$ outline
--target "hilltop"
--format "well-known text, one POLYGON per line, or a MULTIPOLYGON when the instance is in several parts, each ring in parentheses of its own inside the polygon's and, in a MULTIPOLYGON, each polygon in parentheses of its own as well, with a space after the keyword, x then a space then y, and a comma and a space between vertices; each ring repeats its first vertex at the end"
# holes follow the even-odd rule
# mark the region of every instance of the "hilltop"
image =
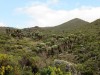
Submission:
POLYGON ((54 27, 54 30, 62 30, 60 29, 65 30, 69 31, 67 30, 73 30, 79 28, 81 26, 89 24, 90 23, 83 20, 76 18, 74 19, 73 19, 60 25, 54 27))

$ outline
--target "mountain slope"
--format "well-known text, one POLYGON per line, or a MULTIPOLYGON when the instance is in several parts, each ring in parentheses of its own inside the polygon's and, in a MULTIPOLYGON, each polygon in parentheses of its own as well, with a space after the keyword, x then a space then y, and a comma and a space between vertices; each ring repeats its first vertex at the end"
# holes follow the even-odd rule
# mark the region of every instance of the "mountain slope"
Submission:
POLYGON ((73 19, 67 22, 57 26, 50 28, 46 29, 49 31, 51 30, 53 34, 54 33, 61 34, 65 32, 69 33, 73 33, 82 32, 82 33, 91 35, 92 34, 93 35, 99 33, 100 29, 100 19, 98 19, 90 23, 80 19, 76 18, 74 19, 73 19))
POLYGON ((88 24, 84 25, 77 29, 77 31, 81 30, 79 31, 86 33, 84 34, 88 34, 92 35, 90 34, 94 35, 99 33, 100 29, 100 19, 98 19, 88 24))
MULTIPOLYGON (((39 31, 45 34, 49 33, 47 34, 52 33, 58 33, 59 34, 60 33, 66 32, 70 33, 68 32, 73 33, 75 33, 76 31, 76 33, 80 31, 84 32, 85 33, 93 33, 97 31, 98 27, 98 26, 100 23, 100 19, 97 19, 97 20, 90 23, 80 19, 77 18, 73 19, 60 25, 53 27, 36 27, 38 26, 29 28, 26 28, 21 30, 25 33, 29 33, 39 31)), ((0 27, 0 33, 5 33, 5 32, 7 28, 13 29, 15 28, 5 27, 0 27)))
POLYGON ((6 29, 16 30, 16 28, 8 27, 0 27, 0 34, 5 34, 6 33, 6 29))
POLYGON ((54 27, 55 30, 62 30, 60 29, 65 30, 72 30, 78 28, 83 25, 89 24, 90 23, 83 20, 76 18, 74 19, 73 19, 67 22, 60 25, 54 27))
POLYGON ((0 34, 0 61, 1 65, 0 69, 2 70, 1 73, 3 73, 3 72, 7 75, 34 75, 38 74, 41 75, 52 75, 50 74, 59 75, 100 75, 100 32, 100 19, 90 23, 88 23, 82 20, 78 19, 74 19, 72 20, 67 22, 61 25, 49 28, 48 27, 44 28, 38 27, 28 28, 21 30, 10 28, 12 30, 8 31, 9 29, 8 27, 4 27, 0 28, 0 32, 3 34, 0 34), (57 35, 52 33, 52 29, 53 30, 56 29, 55 31, 58 33, 57 35), (43 33, 48 33, 51 35, 47 35, 43 33), (81 33, 74 34, 75 32, 79 32, 81 33), (6 32, 7 31, 6 35, 2 32, 6 32), (64 34, 63 35, 62 37, 60 33, 64 34), (89 34, 92 33, 92 35, 86 35, 89 34), (63 29, 65 31, 62 33, 63 29), (66 32, 69 32, 67 35, 66 32), (73 34, 71 34, 69 34, 73 32, 73 34), (99 32, 99 36, 98 34, 99 32), (35 71, 34 69, 35 67, 35 71), (36 70, 37 68, 37 72, 36 70))
POLYGON ((68 27, 69 25, 69 27, 73 26, 77 26, 82 25, 90 23, 83 20, 76 18, 74 19, 73 19, 67 22, 60 25, 54 27, 63 27, 61 28, 68 27))

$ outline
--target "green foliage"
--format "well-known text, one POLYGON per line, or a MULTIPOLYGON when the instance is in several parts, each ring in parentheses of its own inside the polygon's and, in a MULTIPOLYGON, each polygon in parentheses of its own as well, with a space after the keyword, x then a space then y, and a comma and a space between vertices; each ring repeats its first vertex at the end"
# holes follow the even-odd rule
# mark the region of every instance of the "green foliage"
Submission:
POLYGON ((60 68, 53 67, 49 66, 48 68, 44 68, 40 73, 42 74, 40 75, 63 75, 63 73, 60 69, 60 68))
POLYGON ((0 54, 0 74, 3 75, 12 75, 14 71, 14 65, 15 65, 13 61, 12 60, 12 56, 11 56, 4 54, 0 54))
POLYGON ((0 74, 3 75, 46 75, 74 75, 76 70, 77 74, 85 75, 99 75, 100 69, 100 25, 100 21, 99 19, 91 23, 89 23, 79 19, 74 19, 70 21, 58 26, 49 28, 44 28, 36 27, 23 29, 5 28, 0 28, 0 74), (59 62, 60 63, 56 65, 53 63, 55 59, 59 59, 65 61, 69 61, 71 65, 72 66, 68 67, 72 69, 68 71, 66 71, 66 64, 62 64, 59 62), (71 64, 75 63, 74 64, 74 65, 71 64))

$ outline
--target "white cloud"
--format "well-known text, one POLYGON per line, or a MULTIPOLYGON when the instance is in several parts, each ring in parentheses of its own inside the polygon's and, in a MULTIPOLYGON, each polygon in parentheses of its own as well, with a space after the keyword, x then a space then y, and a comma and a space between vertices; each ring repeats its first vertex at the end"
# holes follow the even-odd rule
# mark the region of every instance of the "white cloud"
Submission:
POLYGON ((0 27, 5 27, 6 25, 4 23, 0 22, 0 27))
POLYGON ((51 0, 52 2, 57 3, 60 1, 58 0, 51 0))
POLYGON ((55 4, 56 4, 60 1, 58 0, 51 0, 49 1, 48 2, 48 3, 55 4))
MULTIPOLYGON (((99 18, 100 18, 100 7, 82 7, 71 10, 55 10, 50 8, 50 6, 42 4, 37 4, 30 6, 21 8, 17 8, 17 12, 19 12, 27 15, 30 16, 31 20, 29 21, 29 25, 32 26, 42 26, 40 27, 49 26, 53 26, 58 25, 67 21, 74 18, 80 18, 87 21, 91 22, 96 19, 99 18)), ((55 2, 59 0, 53 0, 55 2)))

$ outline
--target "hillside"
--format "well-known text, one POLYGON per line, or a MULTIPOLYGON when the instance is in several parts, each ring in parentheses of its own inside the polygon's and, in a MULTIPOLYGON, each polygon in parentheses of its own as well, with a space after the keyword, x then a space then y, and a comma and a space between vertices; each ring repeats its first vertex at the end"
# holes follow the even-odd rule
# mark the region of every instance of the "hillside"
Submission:
POLYGON ((100 27, 99 23, 100 25, 100 19, 98 19, 90 23, 80 19, 77 18, 73 19, 60 25, 53 27, 44 29, 46 28, 43 29, 49 31, 49 32, 57 34, 63 34, 65 32, 69 34, 70 33, 75 33, 82 32, 88 35, 89 34, 90 35, 97 34, 95 33, 99 32, 100 27))
POLYGON ((33 32, 37 30, 42 32, 46 34, 53 33, 59 34, 57 33, 60 32, 58 33, 67 32, 75 32, 76 30, 81 28, 82 26, 87 25, 90 23, 88 22, 87 22, 78 18, 74 18, 76 19, 73 19, 64 23, 63 24, 52 27, 39 27, 35 26, 37 27, 27 28, 26 28, 22 30, 26 31, 26 33, 30 31, 33 32))
POLYGON ((76 29, 81 27, 81 26, 89 24, 90 23, 83 20, 76 18, 74 19, 73 19, 60 25, 53 27, 52 30, 56 31, 60 31, 60 32, 64 31, 68 31, 68 32, 76 29))
POLYGON ((90 23, 87 22, 76 18, 60 25, 53 27, 43 27, 45 28, 39 27, 36 26, 36 27, 21 29, 12 28, 8 27, 0 27, 0 75, 100 75, 100 19, 98 19, 90 23))
POLYGON ((72 27, 72 28, 76 27, 76 28, 82 25, 85 25, 90 23, 83 20, 76 18, 74 19, 73 19, 67 22, 60 25, 53 27, 56 28, 61 29, 59 28, 63 29, 67 28, 65 29, 70 28, 72 27))

